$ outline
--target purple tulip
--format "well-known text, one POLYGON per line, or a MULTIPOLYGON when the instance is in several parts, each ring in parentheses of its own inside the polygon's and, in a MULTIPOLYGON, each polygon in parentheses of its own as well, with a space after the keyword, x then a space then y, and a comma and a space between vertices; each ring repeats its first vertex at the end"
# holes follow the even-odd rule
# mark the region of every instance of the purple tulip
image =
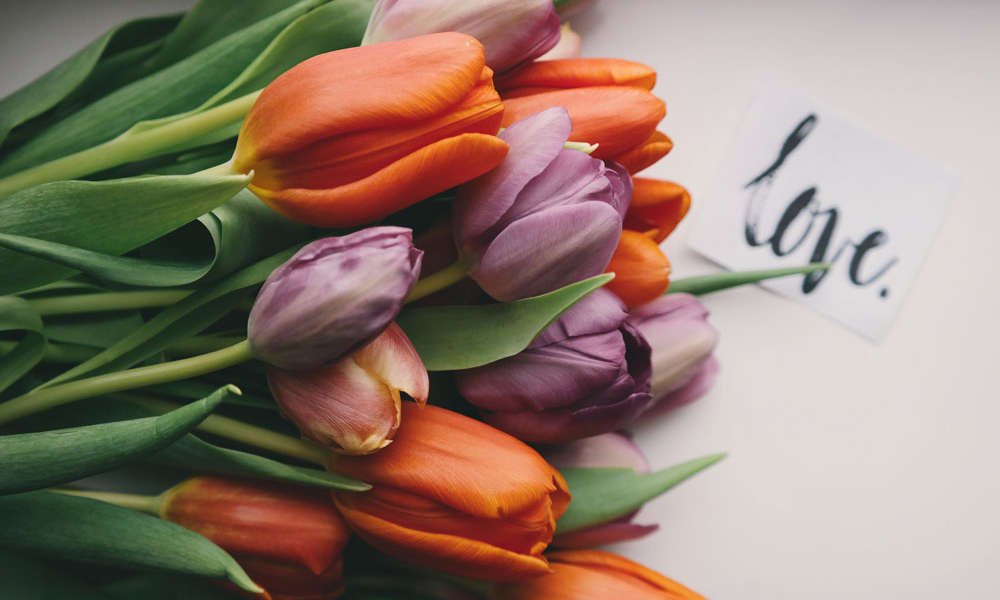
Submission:
POLYGON ((362 41, 362 45, 408 38, 431 33, 455 31, 476 37, 485 47, 485 63, 497 73, 506 72, 545 53, 560 40, 560 23, 552 0, 478 0, 474 2, 450 0, 379 0, 374 9, 362 41))
POLYGON ((627 321, 624 304, 611 292, 599 288, 580 301, 549 326, 521 353, 485 366, 456 373, 456 382, 460 395, 484 411, 483 417, 486 422, 525 441, 541 443, 562 443, 619 429, 627 425, 646 410, 652 398, 649 385, 651 375, 649 346, 640 333, 627 321))
MULTIPOLYGON (((559 469, 568 468, 630 468, 641 474, 650 473, 650 467, 646 458, 639 448, 626 434, 613 432, 580 440, 555 448, 543 453, 548 462, 559 469)), ((587 548, 634 539, 650 534, 658 529, 658 524, 642 525, 631 522, 638 510, 629 514, 607 522, 564 534, 557 534, 551 545, 566 548, 587 548)))
POLYGON ((718 340, 718 333, 707 321, 708 311, 693 295, 679 293, 666 295, 633 310, 627 320, 640 331, 651 345, 653 372, 651 387, 654 399, 650 414, 657 414, 697 399, 707 392, 718 370, 718 363, 712 354, 718 340))
POLYGON ((422 253, 413 246, 411 229, 384 226, 368 228, 345 236, 324 238, 308 244, 270 275, 259 292, 249 316, 248 335, 251 349, 256 357, 272 365, 288 370, 314 369, 331 363, 368 342, 383 331, 395 318, 419 276, 422 253))
POLYGON ((573 128, 568 114, 562 107, 548 109, 511 125, 498 135, 511 146, 507 157, 496 169, 460 188, 456 203, 453 224, 460 253, 470 265, 470 276, 494 299, 509 301, 545 293, 604 271, 616 248, 621 234, 622 220, 631 198, 631 179, 622 166, 592 158, 582 151, 563 148, 573 128))

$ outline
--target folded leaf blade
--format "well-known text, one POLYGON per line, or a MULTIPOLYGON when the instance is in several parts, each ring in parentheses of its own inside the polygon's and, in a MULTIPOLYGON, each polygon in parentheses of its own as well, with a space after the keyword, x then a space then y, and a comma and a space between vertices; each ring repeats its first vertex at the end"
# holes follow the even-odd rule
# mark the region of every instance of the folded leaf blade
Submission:
POLYGON ((66 560, 163 571, 214 578, 225 578, 246 591, 257 594, 262 592, 230 555, 199 534, 159 518, 91 499, 41 491, 0 497, 0 548, 66 560))
POLYGON ((4 466, 0 473, 0 494, 11 494, 39 489, 72 481, 109 470, 127 462, 147 455, 168 446, 197 426, 203 420, 230 394, 238 393, 238 389, 227 385, 205 398, 160 416, 83 426, 66 429, 0 436, 0 454, 3 458, 4 466))
POLYGON ((586 295, 610 281, 612 276, 605 273, 564 287, 544 295, 508 303, 468 306, 421 307, 404 310, 397 320, 414 345, 429 371, 462 370, 484 365, 516 354, 528 346, 539 333, 561 314, 586 295))

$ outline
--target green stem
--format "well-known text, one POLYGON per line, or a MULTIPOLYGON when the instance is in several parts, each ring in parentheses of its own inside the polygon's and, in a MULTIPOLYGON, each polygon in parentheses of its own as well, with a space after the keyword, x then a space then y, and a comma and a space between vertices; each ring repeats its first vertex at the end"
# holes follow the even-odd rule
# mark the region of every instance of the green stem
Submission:
POLYGON ((191 294, 193 290, 163 289, 165 290, 147 290, 68 295, 27 300, 41 316, 74 314, 135 309, 140 308, 170 306, 191 294))
POLYGON ((105 502, 160 517, 160 509, 162 502, 162 497, 123 493, 101 491, 81 490, 53 489, 49 491, 67 495, 88 498, 105 502))
POLYGON ((459 282, 467 276, 467 270, 468 266, 464 261, 459 260, 445 268, 423 278, 418 281, 409 295, 406 300, 407 303, 418 300, 459 282))
MULTIPOLYGON (((174 342, 163 349, 169 356, 193 356, 218 350, 242 341, 244 338, 224 336, 207 335, 203 336, 195 336, 174 342)), ((64 364, 76 364, 81 363, 92 358, 104 349, 80 344, 55 342, 49 341, 46 345, 43 361, 51 363, 64 364)), ((12 351, 19 343, 15 341, 0 340, 0 356, 12 351)))
POLYGON ((808 273, 829 269, 831 265, 827 263, 813 263, 805 266, 777 269, 723 273, 685 278, 671 282, 666 294, 685 293, 699 295, 775 278, 808 273))
POLYGON ((149 158, 182 146, 186 142, 196 139, 232 123, 242 120, 250 109, 260 92, 256 91, 215 107, 148 129, 136 132, 128 131, 104 143, 25 170, 0 179, 0 197, 40 184, 54 181, 78 178, 122 164, 149 158))
MULTIPOLYGON (((286 456, 313 463, 325 467, 330 453, 318 445, 304 440, 245 423, 238 420, 218 415, 210 415, 196 428, 200 431, 286 456)), ((165 413, 178 407, 176 404, 152 398, 130 395, 126 398, 131 402, 145 406, 159 413, 165 413)))
POLYGON ((221 350, 189 358, 100 375, 30 392, 0 404, 0 425, 57 406, 87 398, 195 377, 239 364, 253 358, 246 340, 221 350))

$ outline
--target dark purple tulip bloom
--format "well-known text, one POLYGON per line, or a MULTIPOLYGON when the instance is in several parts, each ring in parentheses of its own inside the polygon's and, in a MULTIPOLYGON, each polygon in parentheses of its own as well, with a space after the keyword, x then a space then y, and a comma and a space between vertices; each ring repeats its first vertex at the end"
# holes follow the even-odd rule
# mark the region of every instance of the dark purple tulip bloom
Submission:
POLYGON ((695 400, 707 392, 718 370, 718 363, 712 355, 718 340, 718 333, 707 321, 708 311, 693 295, 679 293, 666 295, 633 310, 627 320, 640 331, 650 344, 652 351, 653 376, 651 385, 654 401, 650 414, 656 414, 695 400))
POLYGON ((509 126, 498 135, 511 146, 507 157, 495 170, 459 188, 453 223, 456 239, 462 258, 470 263, 469 275, 494 299, 508 301, 539 295, 603 272, 615 251, 621 234, 622 220, 631 198, 631 178, 621 166, 595 159, 581 151, 563 147, 573 126, 564 108, 551 108, 509 126))
POLYGON ((248 338, 254 355, 269 364, 288 370, 312 369, 329 364, 380 334, 397 315, 419 276, 422 253, 413 246, 411 229, 385 226, 368 228, 345 236, 324 238, 308 244, 268 277, 257 296, 248 320, 248 338))
POLYGON ((624 304, 610 291, 598 289, 573 306, 538 336, 527 349, 519 354, 479 368, 458 372, 456 378, 458 390, 466 400, 482 409, 484 421, 525 441, 541 443, 562 443, 619 429, 629 424, 650 405, 650 349, 642 335, 627 321, 624 304))
MULTIPOLYGON (((549 463, 558 468, 630 468, 639 473, 650 473, 650 466, 645 456, 636 444, 626 434, 613 432, 580 440, 542 452, 549 463)), ((557 534, 551 545, 564 548, 587 548, 634 539, 650 534, 659 528, 656 524, 642 525, 631 522, 638 510, 629 514, 607 522, 564 534, 557 534)))

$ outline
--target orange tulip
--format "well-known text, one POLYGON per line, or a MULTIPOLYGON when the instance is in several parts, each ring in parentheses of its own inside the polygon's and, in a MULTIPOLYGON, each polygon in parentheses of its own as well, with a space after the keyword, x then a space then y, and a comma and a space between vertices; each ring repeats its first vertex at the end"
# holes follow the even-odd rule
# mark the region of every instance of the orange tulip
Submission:
POLYGON ((599 144, 592 156, 621 163, 632 173, 646 168, 667 154, 673 146, 668 137, 655 129, 666 113, 665 103, 650 92, 656 80, 656 72, 646 65, 618 59, 586 59, 579 58, 535 62, 503 78, 497 84, 504 98, 503 127, 553 106, 563 106, 569 113, 574 126, 569 140, 599 144))
POLYGON ((662 242, 676 227, 688 212, 691 200, 690 195, 684 187, 674 182, 634 177, 633 182, 633 196, 624 221, 624 228, 644 233, 658 243, 662 242))
POLYGON ((635 87, 649 91, 654 87, 656 80, 656 72, 649 66, 639 63, 620 59, 607 58, 570 58, 534 62, 497 80, 496 86, 505 98, 511 98, 563 89, 599 86, 614 86, 635 87))
POLYGON ((252 578, 267 590, 274 600, 324 600, 339 597, 344 591, 342 553, 350 534, 325 490, 278 483, 222 477, 201 476, 183 482, 165 493, 161 507, 161 517, 203 535, 230 553, 252 578))
POLYGON ((233 162, 235 171, 255 173, 249 188, 277 212, 296 220, 323 227, 353 226, 371 222, 483 174, 499 164, 507 152, 507 145, 495 136, 501 122, 503 107, 492 83, 492 71, 485 66, 483 46, 473 38, 460 33, 442 33, 326 53, 300 63, 266 87, 249 112, 241 130, 233 162))
POLYGON ((604 287, 613 292, 630 308, 650 302, 664 293, 669 285, 670 263, 657 244, 649 235, 629 230, 623 230, 618 246, 605 272, 615 272, 615 278, 604 287))
POLYGON ((348 524, 367 542, 389 555, 411 563, 464 576, 501 581, 526 579, 550 572, 543 553, 552 538, 556 519, 566 510, 570 497, 562 476, 526 444, 483 423, 439 407, 403 404, 403 423, 392 445, 371 456, 331 456, 330 469, 372 483, 374 489, 363 493, 334 491, 334 500, 348 524))
POLYGON ((575 550, 549 553, 553 573, 536 579, 498 586, 494 593, 495 598, 506 600, 604 600, 609 598, 635 600, 704 600, 703 596, 668 578, 644 566, 614 554, 598 550, 575 550))

